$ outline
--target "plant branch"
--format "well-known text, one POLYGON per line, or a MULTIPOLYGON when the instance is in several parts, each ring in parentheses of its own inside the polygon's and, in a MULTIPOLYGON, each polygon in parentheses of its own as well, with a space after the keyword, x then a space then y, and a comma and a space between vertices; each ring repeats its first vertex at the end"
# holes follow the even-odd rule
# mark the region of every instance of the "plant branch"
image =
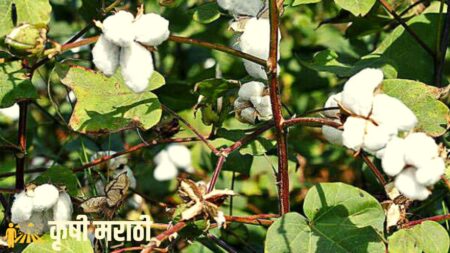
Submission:
POLYGON ((434 79, 434 84, 439 87, 443 86, 442 85, 442 79, 445 63, 446 54, 447 48, 450 42, 450 0, 447 0, 447 11, 445 16, 444 25, 442 28, 441 37, 437 38, 439 42, 439 45, 436 60, 436 65, 434 79))
POLYGON ((18 102, 19 108, 19 116, 18 139, 18 145, 20 149, 20 152, 16 153, 16 173, 15 171, 16 180, 15 189, 20 190, 24 189, 25 184, 24 179, 25 163, 25 159, 27 151, 27 138, 26 134, 27 130, 27 125, 28 105, 28 101, 22 101, 18 102))
POLYGON ((284 127, 283 128, 284 120, 282 113, 282 106, 280 92, 279 81, 277 75, 278 71, 277 67, 278 63, 279 23, 279 9, 276 0, 269 0, 269 7, 270 31, 270 48, 269 57, 267 61, 267 66, 268 78, 271 102, 275 125, 277 145, 278 165, 277 182, 279 193, 280 214, 284 214, 290 211, 289 196, 289 186, 287 144, 287 133, 284 127))
POLYGON ((215 243, 220 247, 227 252, 232 253, 236 253, 239 251, 237 251, 232 247, 224 241, 218 238, 212 234, 208 233, 207 236, 211 241, 215 243))
POLYGON ((157 236, 153 238, 151 242, 144 248, 142 249, 141 253, 149 253, 153 251, 155 247, 159 247, 160 242, 161 243, 170 237, 174 234, 178 232, 188 225, 184 222, 179 222, 173 226, 169 229, 163 232, 157 236))
POLYGON ((406 228, 421 224, 422 223, 426 221, 433 221, 437 222, 441 221, 448 220, 450 219, 450 214, 447 214, 443 215, 439 215, 426 218, 417 220, 411 221, 407 223, 402 225, 402 228, 406 228))
POLYGON ((302 117, 298 117, 300 118, 287 119, 284 123, 284 127, 288 127, 300 124, 312 124, 327 125, 335 128, 339 128, 343 125, 339 123, 327 118, 316 118, 302 117))
POLYGON ((362 159, 363 159, 366 164, 371 170, 375 175, 380 183, 381 183, 384 187, 387 183, 384 177, 377 167, 373 163, 369 158, 367 158, 369 157, 362 152, 361 151, 360 155, 362 159))
POLYGON ((274 221, 269 219, 274 218, 278 218, 279 216, 278 215, 270 214, 264 214, 260 215, 256 215, 243 217, 235 216, 225 216, 226 221, 229 222, 234 222, 248 224, 255 225, 270 226, 274 221))

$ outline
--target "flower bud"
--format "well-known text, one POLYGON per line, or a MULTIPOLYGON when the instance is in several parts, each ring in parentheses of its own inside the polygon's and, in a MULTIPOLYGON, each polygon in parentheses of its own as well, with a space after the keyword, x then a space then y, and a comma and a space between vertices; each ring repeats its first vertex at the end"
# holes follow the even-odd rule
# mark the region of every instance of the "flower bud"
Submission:
POLYGON ((44 49, 46 40, 46 35, 47 29, 43 26, 27 24, 23 24, 13 29, 5 38, 5 42, 9 47, 12 53, 19 55, 26 55, 31 54, 36 55, 42 53, 44 49))

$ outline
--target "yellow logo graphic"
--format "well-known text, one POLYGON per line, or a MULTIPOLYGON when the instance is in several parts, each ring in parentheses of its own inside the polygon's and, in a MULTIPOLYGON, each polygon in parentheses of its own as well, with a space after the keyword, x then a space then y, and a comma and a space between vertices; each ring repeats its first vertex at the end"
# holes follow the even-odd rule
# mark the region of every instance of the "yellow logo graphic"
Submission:
POLYGON ((36 229, 32 223, 29 223, 26 228, 22 229, 24 231, 23 233, 20 229, 19 231, 15 228, 19 228, 19 226, 14 227, 14 223, 9 223, 9 226, 6 230, 6 240, 8 248, 14 248, 16 244, 28 244, 39 240, 40 239, 38 235, 34 232, 36 229))

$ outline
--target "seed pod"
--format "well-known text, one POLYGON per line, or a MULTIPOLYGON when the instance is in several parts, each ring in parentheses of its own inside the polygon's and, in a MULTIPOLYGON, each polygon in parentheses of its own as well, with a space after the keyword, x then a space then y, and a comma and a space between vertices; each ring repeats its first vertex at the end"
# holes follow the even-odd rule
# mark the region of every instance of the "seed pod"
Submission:
POLYGON ((46 40, 46 36, 47 30, 45 26, 41 25, 23 24, 13 29, 6 37, 5 42, 13 53, 21 56, 30 55, 38 55, 42 53, 44 49, 46 40))

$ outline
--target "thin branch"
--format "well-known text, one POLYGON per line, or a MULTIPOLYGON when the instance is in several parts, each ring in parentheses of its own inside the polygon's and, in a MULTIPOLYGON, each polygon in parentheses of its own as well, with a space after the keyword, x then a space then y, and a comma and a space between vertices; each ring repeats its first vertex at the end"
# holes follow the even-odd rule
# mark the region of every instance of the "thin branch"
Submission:
POLYGON ((361 151, 360 155, 362 159, 363 159, 366 164, 371 170, 375 175, 380 183, 381 183, 384 187, 387 183, 384 177, 377 167, 373 163, 369 158, 367 158, 369 157, 362 152, 361 151))
MULTIPOLYGON (((279 81, 277 75, 278 56, 279 28, 279 8, 276 0, 269 0, 269 7, 270 31, 270 48, 269 57, 267 61, 267 66, 268 78, 271 102, 275 125, 277 145, 278 165, 277 182, 279 190, 280 212, 282 214, 288 213, 290 209, 289 198, 289 186, 287 144, 287 133, 284 127, 283 128, 284 120, 282 113, 282 106, 280 92, 279 81)), ((279 1, 278 4, 281 3, 284 1, 279 1)))
POLYGON ((21 151, 20 153, 16 153, 16 172, 15 174, 16 178, 16 182, 15 189, 20 190, 24 189, 25 184, 24 180, 25 162, 25 158, 27 151, 27 135, 26 137, 27 129, 28 101, 22 101, 18 102, 19 108, 19 116, 18 139, 18 145, 21 151))
POLYGON ((439 45, 440 45, 438 49, 436 60, 436 66, 434 78, 434 84, 439 87, 442 86, 442 78, 445 65, 445 61, 447 48, 450 42, 450 0, 447 0, 447 11, 445 17, 444 25, 442 29, 441 37, 439 39, 438 37, 439 45))
POLYGON ((300 118, 287 119, 284 123, 284 127, 288 127, 296 125, 305 124, 312 124, 327 125, 335 128, 339 128, 342 127, 342 124, 340 123, 327 118, 317 118, 300 117, 300 118))
POLYGON ((157 236, 143 249, 142 249, 141 253, 149 253, 153 251, 154 249, 155 248, 159 246, 159 244, 163 242, 174 234, 178 232, 187 226, 187 223, 183 222, 179 222, 173 226, 169 229, 163 232, 157 236))
POLYGON ((426 218, 413 221, 411 221, 407 223, 402 225, 402 228, 406 228, 414 226, 422 223, 426 221, 433 221, 437 222, 441 221, 448 220, 450 219, 450 214, 447 214, 443 215, 439 215, 426 218))
POLYGON ((274 221, 269 219, 274 218, 278 218, 279 216, 278 215, 270 214, 263 214, 261 215, 257 215, 244 217, 234 216, 225 216, 226 221, 229 222, 234 222, 246 224, 257 225, 266 226, 270 226, 274 221))
POLYGON ((212 234, 208 233, 207 236, 209 239, 215 243, 220 247, 226 251, 230 253, 236 253, 239 251, 237 251, 232 247, 224 241, 218 238, 212 234))
POLYGON ((218 177, 221 171, 225 161, 226 157, 224 156, 220 156, 218 159, 216 166, 210 181, 209 183, 208 190, 207 192, 211 192, 213 190, 218 179, 218 177))

